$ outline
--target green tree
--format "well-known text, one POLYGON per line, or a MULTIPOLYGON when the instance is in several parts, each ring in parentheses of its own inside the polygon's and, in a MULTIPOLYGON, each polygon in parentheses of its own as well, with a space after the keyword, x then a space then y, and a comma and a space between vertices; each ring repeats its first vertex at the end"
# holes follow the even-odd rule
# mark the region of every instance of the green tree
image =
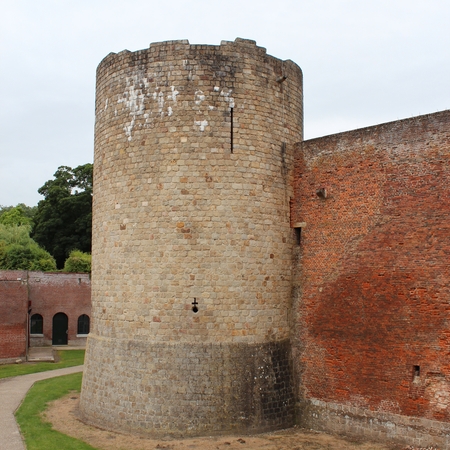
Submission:
POLYGON ((65 261, 72 250, 77 249, 83 252, 91 252, 92 220, 92 178, 93 168, 92 164, 84 164, 73 169, 66 166, 60 166, 54 175, 54 179, 46 182, 38 191, 45 198, 38 203, 32 231, 32 237, 39 244, 52 254, 56 261, 58 268, 63 268, 65 261))
POLYGON ((56 270, 56 263, 53 257, 46 251, 39 246, 29 235, 30 227, 26 225, 8 225, 0 224, 0 269, 5 270, 25 270, 48 271, 56 270))
MULTIPOLYGON (((0 205, 0 221, 2 224, 1 220, 2 216, 8 213, 12 210, 19 210, 20 212, 20 217, 24 217, 28 219, 29 219, 28 225, 33 223, 33 219, 37 209, 37 206, 34 206, 30 207, 23 203, 20 203, 15 206, 6 206, 0 205)), ((18 224, 17 222, 16 225, 18 224)))
POLYGON ((66 272, 87 273, 91 273, 91 256, 89 253, 85 253, 78 250, 73 250, 68 257, 65 262, 63 271, 66 272))
POLYGON ((8 208, 7 210, 1 213, 0 218, 0 224, 7 225, 32 225, 32 218, 26 215, 24 208, 20 204, 15 207, 8 208))

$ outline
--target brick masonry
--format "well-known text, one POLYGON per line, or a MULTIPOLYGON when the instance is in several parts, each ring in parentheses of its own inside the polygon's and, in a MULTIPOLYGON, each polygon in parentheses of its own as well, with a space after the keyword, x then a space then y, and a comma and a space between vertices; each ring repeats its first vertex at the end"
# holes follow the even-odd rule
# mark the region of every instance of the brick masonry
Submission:
POLYGON ((26 356, 26 337, 27 315, 27 290, 26 277, 22 271, 0 271, 0 316, 1 320, 0 331, 0 360, 8 361, 20 358, 26 356))
POLYGON ((52 345, 52 324, 54 315, 61 312, 68 316, 68 344, 73 345, 85 345, 86 337, 77 336, 78 317, 83 314, 91 316, 91 305, 90 276, 86 274, 75 274, 16 271, 0 271, 0 316, 1 320, 0 333, 0 360, 4 362, 26 358, 28 309, 31 308, 31 315, 40 314, 43 318, 43 335, 31 335, 29 342, 30 346, 52 345))
POLYGON ((30 344, 35 345, 52 345, 52 340, 53 318, 55 314, 62 312, 68 316, 68 342, 72 345, 85 345, 87 337, 77 336, 78 321, 78 317, 84 314, 91 317, 91 283, 90 274, 30 272, 28 279, 31 304, 32 310, 31 314, 39 314, 43 316, 43 335, 42 340, 35 337, 30 344))
MULTIPOLYGON (((450 112, 446 111, 304 142, 298 145, 295 174, 295 201, 292 212, 292 222, 305 222, 301 243, 295 250, 295 359, 301 378, 298 385, 302 400, 324 406, 322 402, 360 409, 373 415, 385 413, 448 423, 441 431, 448 434, 450 415, 450 347, 449 312, 450 196, 448 186, 450 174, 450 112), (316 195, 321 188, 325 198, 316 195)), ((313 427, 320 407, 309 409, 302 402, 303 416, 304 424, 313 427)), ((417 426, 417 439, 425 439, 417 426)), ((320 419, 321 427, 328 421, 320 419)), ((341 431, 350 430, 342 425, 341 431)))
POLYGON ((302 72, 293 62, 274 59, 252 41, 238 39, 218 46, 190 45, 186 40, 153 44, 146 50, 108 55, 98 67, 97 76, 93 233, 93 329, 89 339, 80 407, 85 420, 111 428, 163 435, 216 433, 236 430, 251 432, 277 428, 293 424, 290 348, 286 347, 290 334, 291 257, 293 240, 289 222, 292 167, 294 144, 302 139, 302 72))

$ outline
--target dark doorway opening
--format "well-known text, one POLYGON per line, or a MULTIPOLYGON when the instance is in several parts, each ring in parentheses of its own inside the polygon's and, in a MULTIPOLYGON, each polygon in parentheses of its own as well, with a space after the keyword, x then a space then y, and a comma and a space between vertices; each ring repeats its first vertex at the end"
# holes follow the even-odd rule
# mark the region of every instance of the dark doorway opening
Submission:
POLYGON ((56 313, 53 318, 52 339, 52 345, 68 345, 68 316, 63 313, 56 313))

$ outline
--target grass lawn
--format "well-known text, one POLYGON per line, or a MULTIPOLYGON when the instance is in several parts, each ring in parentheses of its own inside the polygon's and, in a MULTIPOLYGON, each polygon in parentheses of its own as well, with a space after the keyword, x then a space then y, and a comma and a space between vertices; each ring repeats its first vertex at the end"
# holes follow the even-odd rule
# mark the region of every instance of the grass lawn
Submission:
MULTIPOLYGON (((57 431, 52 429, 51 424, 42 419, 41 412, 45 411, 48 403, 61 397, 73 391, 79 392, 81 388, 82 373, 74 373, 76 374, 67 375, 40 381, 34 384, 27 394, 22 404, 16 412, 16 419, 18 423, 25 440, 27 450, 95 450, 95 448, 81 441, 63 434, 57 431)), ((69 351, 66 353, 71 353, 74 351, 69 351)))
POLYGON ((59 361, 57 362, 44 362, 28 363, 16 364, 0 365, 0 378, 12 377, 22 375, 52 370, 80 365, 84 363, 85 350, 64 350, 58 351, 59 361))

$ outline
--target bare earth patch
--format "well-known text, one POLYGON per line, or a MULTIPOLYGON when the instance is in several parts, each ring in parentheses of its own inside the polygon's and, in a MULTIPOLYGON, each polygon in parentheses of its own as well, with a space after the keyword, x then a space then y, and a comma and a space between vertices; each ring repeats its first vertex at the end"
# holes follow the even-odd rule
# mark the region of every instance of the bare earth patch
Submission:
POLYGON ((277 432, 251 436, 225 436, 194 438, 175 440, 152 439, 117 433, 96 428, 85 424, 78 419, 79 393, 73 393, 50 404, 49 408, 43 413, 45 419, 51 423, 55 429, 65 434, 82 440, 99 449, 108 450, 139 450, 156 449, 179 450, 195 449, 202 450, 237 450, 251 449, 280 450, 350 450, 354 449, 363 450, 392 450, 400 447, 367 442, 350 441, 331 435, 294 428, 277 432))

